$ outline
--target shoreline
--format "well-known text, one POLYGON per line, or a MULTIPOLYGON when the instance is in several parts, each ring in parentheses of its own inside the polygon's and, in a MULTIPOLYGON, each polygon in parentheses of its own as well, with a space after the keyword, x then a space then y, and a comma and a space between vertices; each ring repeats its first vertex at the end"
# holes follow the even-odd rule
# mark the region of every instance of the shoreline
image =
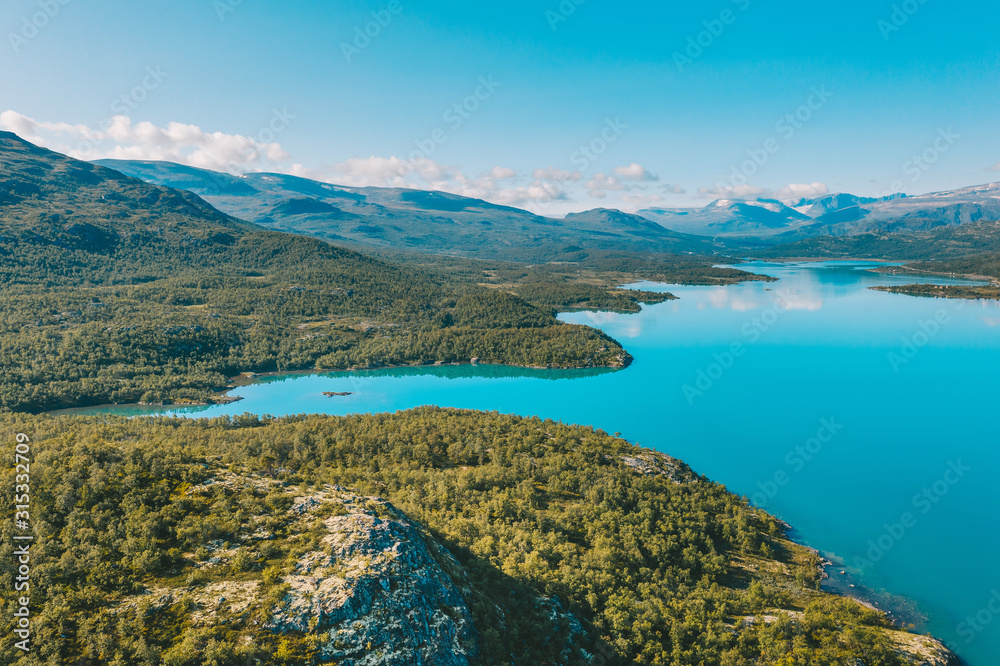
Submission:
POLYGON ((891 623, 893 629, 913 636, 928 637, 937 643, 946 654, 948 659, 947 666, 964 666, 966 662, 942 639, 930 632, 928 626, 930 618, 923 613, 916 601, 904 596, 894 594, 889 591, 872 588, 860 581, 847 565, 834 555, 828 555, 807 544, 794 526, 779 518, 774 517, 784 529, 784 537, 793 543, 815 554, 821 561, 817 567, 821 574, 820 591, 843 598, 852 600, 869 609, 885 615, 891 623))
MULTIPOLYGON (((913 603, 903 597, 894 597, 891 593, 866 587, 853 577, 838 574, 846 567, 836 565, 835 559, 806 544, 794 527, 777 518, 784 527, 786 538, 803 548, 815 553, 821 562, 818 568, 822 575, 820 590, 845 598, 849 598, 868 608, 885 614, 897 630, 907 631, 905 624, 910 623, 920 626, 926 626, 927 618, 922 615, 913 603)), ((507 366, 500 364, 461 362, 437 363, 341 369, 307 369, 258 373, 243 373, 230 379, 231 385, 219 393, 223 395, 234 389, 264 382, 275 377, 321 375, 335 373, 349 373, 400 370, 425 370, 444 367, 454 367, 496 366, 539 371, 600 369, 612 372, 627 368, 630 363, 618 368, 603 366, 599 368, 554 368, 538 366, 507 366)), ((184 408, 189 407, 211 406, 216 403, 201 405, 191 403, 183 405, 163 405, 162 407, 184 408)), ((196 413, 182 415, 183 418, 200 418, 196 413)), ((100 405, 82 409, 101 409, 100 405)), ((939 644, 944 645, 941 639, 934 638, 939 644)), ((114 405, 120 408, 130 405, 114 405)), ((238 398, 229 402, 238 402, 238 398)))
MULTIPOLYGON (((907 265, 903 264, 897 267, 902 272, 918 275, 934 276, 987 283, 994 285, 1000 285, 1000 279, 991 276, 972 274, 953 273, 913 268, 907 265)), ((893 274, 888 271, 876 268, 870 271, 882 274, 888 273, 893 274)))
MULTIPOLYGON (((241 402, 246 398, 228 395, 231 391, 241 388, 266 383, 267 379, 282 377, 322 376, 337 373, 355 373, 443 368, 509 368, 515 370, 550 372, 594 371, 602 373, 620 372, 631 366, 634 358, 629 354, 623 365, 618 366, 562 367, 528 366, 493 363, 458 362, 403 365, 388 365, 377 367, 338 369, 317 369, 283 370, 258 373, 246 372, 231 378, 229 386, 212 392, 218 398, 210 402, 194 402, 167 404, 134 402, 126 403, 110 403, 62 408, 38 412, 38 414, 52 416, 78 415, 82 411, 100 410, 104 411, 128 409, 178 409, 222 406, 241 402)), ((158 413, 150 413, 149 416, 163 415, 158 413)))

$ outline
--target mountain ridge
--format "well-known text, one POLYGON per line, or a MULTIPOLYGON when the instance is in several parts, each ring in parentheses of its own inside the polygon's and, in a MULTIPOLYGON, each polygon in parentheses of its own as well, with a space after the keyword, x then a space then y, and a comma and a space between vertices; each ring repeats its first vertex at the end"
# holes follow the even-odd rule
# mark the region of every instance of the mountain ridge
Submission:
POLYGON ((258 172, 236 176, 168 162, 101 160, 96 163, 151 183, 188 190, 229 215, 273 229, 305 234, 348 246, 406 250, 480 258, 532 261, 570 260, 577 250, 620 250, 644 252, 709 254, 726 253, 746 240, 770 243, 785 243, 817 236, 848 236, 873 232, 910 232, 1000 218, 1000 184, 994 183, 914 196, 863 197, 848 193, 834 193, 798 201, 718 199, 701 208, 647 208, 634 213, 602 208, 571 213, 562 218, 545 217, 517 208, 445 192, 400 188, 341 186, 280 173, 258 172))
POLYGON ((619 250, 677 254, 682 253, 713 254, 724 250, 726 246, 710 239, 672 231, 636 215, 600 209, 569 215, 562 219, 542 216, 517 208, 444 192, 396 188, 344 187, 281 174, 253 173, 236 176, 163 162, 139 162, 103 160, 98 163, 153 183, 189 189, 230 215, 271 228, 314 236, 336 243, 356 246, 457 255, 487 259, 508 259, 530 261, 570 260, 581 250, 619 250), (322 208, 305 200, 320 202, 322 208))

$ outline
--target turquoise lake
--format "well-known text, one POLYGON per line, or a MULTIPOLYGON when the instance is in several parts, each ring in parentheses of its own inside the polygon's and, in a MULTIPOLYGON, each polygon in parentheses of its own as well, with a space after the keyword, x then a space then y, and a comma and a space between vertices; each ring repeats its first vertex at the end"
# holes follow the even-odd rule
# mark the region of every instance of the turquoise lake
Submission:
POLYGON ((647 307, 640 314, 572 313, 562 319, 597 326, 621 342, 636 360, 624 371, 541 371, 488 366, 463 366, 271 377, 231 392, 244 400, 231 405, 184 409, 126 407, 75 411, 85 413, 174 413, 195 417, 248 412, 272 415, 395 411, 428 404, 533 415, 597 427, 684 460, 697 471, 749 498, 795 527, 794 537, 836 561, 829 585, 868 598, 948 642, 971 666, 994 666, 1000 654, 1000 457, 998 416, 1000 356, 1000 303, 911 297, 871 291, 867 286, 921 282, 950 283, 949 279, 910 279, 871 272, 872 264, 853 262, 754 264, 739 267, 780 278, 779 282, 703 288, 642 283, 639 287, 671 292, 680 299, 647 307), (323 391, 352 392, 348 397, 324 397, 323 391))

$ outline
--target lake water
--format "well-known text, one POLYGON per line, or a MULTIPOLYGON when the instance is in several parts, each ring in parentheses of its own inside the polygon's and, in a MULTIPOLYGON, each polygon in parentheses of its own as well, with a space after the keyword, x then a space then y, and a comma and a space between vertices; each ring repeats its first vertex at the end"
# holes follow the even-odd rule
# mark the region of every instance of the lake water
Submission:
MULTIPOLYGON (((467 366, 275 377, 233 391, 244 400, 235 404, 194 409, 126 408, 78 411, 90 413, 177 413, 201 417, 248 412, 274 414, 394 411, 427 404, 534 415, 598 427, 678 458, 794 525, 796 538, 839 562, 829 583, 849 592, 861 592, 908 620, 924 619, 920 627, 951 643, 972 666, 994 666, 1000 656, 1000 453, 997 424, 1000 360, 1000 307, 999 303, 920 298, 870 291, 872 285, 909 283, 915 280, 870 272, 871 264, 852 262, 754 264, 740 267, 778 277, 781 281, 720 287, 694 287, 642 284, 637 287, 674 292, 681 299, 647 307, 640 314, 572 313, 563 320, 597 326, 624 344, 636 360, 626 371, 543 371, 467 366), (323 391, 353 392, 347 397, 324 397, 323 391), (907 606, 895 595, 911 599, 917 606, 907 606)), ((959 282, 945 279, 920 279, 924 282, 959 282)))

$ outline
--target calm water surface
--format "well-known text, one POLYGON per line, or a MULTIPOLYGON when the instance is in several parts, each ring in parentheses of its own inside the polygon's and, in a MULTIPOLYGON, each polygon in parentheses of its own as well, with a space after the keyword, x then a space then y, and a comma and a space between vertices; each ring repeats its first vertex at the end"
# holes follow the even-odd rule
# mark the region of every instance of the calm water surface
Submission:
POLYGON ((383 412, 429 404, 534 415, 598 427, 677 457, 794 525, 797 538, 839 562, 830 583, 868 595, 954 645, 972 666, 1000 664, 1000 620, 988 608, 1000 585, 1000 454, 997 422, 1000 361, 1000 304, 910 297, 870 291, 867 286, 914 281, 870 272, 871 263, 824 262, 741 266, 781 280, 716 288, 641 284, 641 288, 670 291, 681 299, 648 307, 639 314, 573 313, 563 320, 597 326, 623 343, 636 359, 627 371, 541 371, 469 366, 276 377, 233 391, 244 399, 232 405, 182 410, 125 408, 88 410, 131 414, 168 412, 203 417, 248 412, 274 414, 383 412), (323 391, 351 391, 350 397, 327 398, 323 391), (916 607, 904 606, 893 594, 914 600, 916 607))

